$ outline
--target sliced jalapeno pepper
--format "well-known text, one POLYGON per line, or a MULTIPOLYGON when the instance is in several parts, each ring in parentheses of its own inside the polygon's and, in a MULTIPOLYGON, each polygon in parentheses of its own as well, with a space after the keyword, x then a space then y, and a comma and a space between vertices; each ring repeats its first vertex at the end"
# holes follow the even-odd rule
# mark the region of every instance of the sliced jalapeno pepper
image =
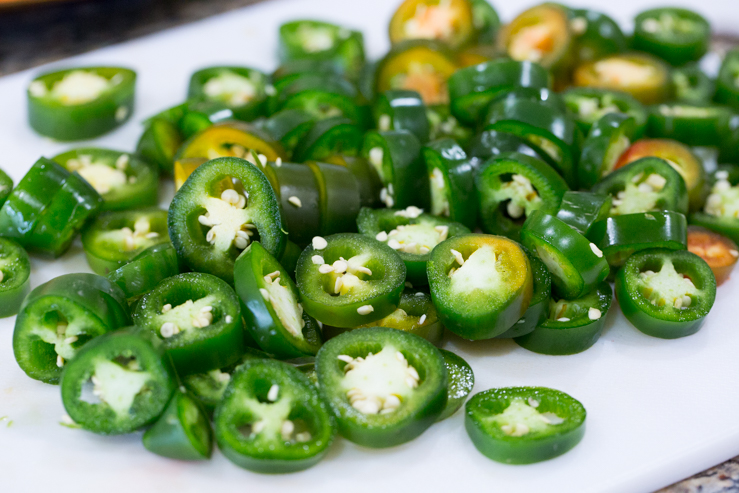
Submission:
POLYGON ((472 129, 461 124, 451 112, 449 104, 438 104, 427 107, 427 117, 430 129, 429 136, 429 140, 437 140, 445 138, 451 138, 455 140, 462 146, 466 146, 472 138, 474 133, 472 129))
POLYGON ((162 414, 153 425, 143 435, 143 444, 146 449, 161 456, 179 460, 205 460, 209 458, 212 452, 212 432, 208 418, 195 400, 185 392, 176 391, 162 414))
POLYGON ((518 337, 527 334, 531 332, 546 319, 548 312, 551 293, 552 276, 547 267, 539 258, 534 255, 527 249, 526 253, 531 266, 533 283, 533 292, 530 304, 524 315, 508 330, 495 337, 501 339, 518 337))
POLYGON ((286 155, 280 144, 275 141, 265 133, 261 132, 252 125, 241 122, 232 121, 213 125, 194 135, 180 147, 174 159, 176 161, 188 158, 202 158, 213 159, 219 157, 237 157, 253 161, 253 153, 264 156, 264 162, 274 161, 278 158, 286 159, 286 155))
POLYGON ((27 254, 22 247, 10 239, 0 238, 0 318, 10 317, 17 314, 23 301, 30 291, 30 275, 31 265, 27 254))
POLYGON ((304 162, 310 160, 324 161, 328 158, 337 155, 344 155, 356 156, 361 148, 362 142, 362 130, 348 119, 341 117, 333 117, 315 123, 311 129, 300 141, 294 149, 293 159, 298 162, 304 162))
POLYGON ((268 81, 265 74, 252 68, 229 66, 216 66, 202 69, 197 71, 191 76, 188 91, 188 98, 205 100, 223 103, 232 109, 234 117, 248 122, 262 115, 266 98, 265 90, 268 81))
POLYGON ((88 264, 93 271, 101 275, 107 275, 130 261, 144 250, 154 245, 168 241, 167 228, 167 212, 159 209, 147 209, 124 211, 112 211, 99 215, 83 234, 82 241, 88 264))
POLYGON ((395 329, 379 327, 351 330, 328 341, 317 354, 316 367, 320 391, 336 420, 339 433, 349 440, 366 447, 383 448, 398 445, 416 438, 435 422, 443 410, 447 399, 447 372, 442 354, 432 344, 420 337, 395 329))
POLYGON ((440 351, 444 359, 448 377, 447 390, 448 397, 445 407, 437 421, 441 421, 455 414, 462 406, 469 395, 474 385, 474 374, 469 364, 462 358, 456 354, 440 348, 440 351))
POLYGON ((495 461, 510 464, 528 464, 550 459, 566 453, 580 442, 585 432, 586 411, 581 403, 563 392, 543 387, 512 387, 488 390, 477 394, 466 403, 465 427, 475 447, 485 456, 495 461))
POLYGON ((464 235, 446 240, 433 250, 427 265, 427 269, 432 299, 439 312, 439 317, 447 328, 458 335, 470 340, 488 339, 506 332, 524 315, 532 298, 533 286, 531 266, 523 249, 516 243, 506 238, 487 235, 464 235))
POLYGON ((373 107, 373 115, 377 127, 379 131, 400 130, 406 130, 414 134, 422 144, 429 140, 429 123, 425 105, 418 92, 411 90, 397 90, 388 90, 378 95, 377 99, 373 107))
POLYGON ((566 106, 576 118, 576 122, 584 134, 588 134, 593 124, 609 113, 623 113, 635 118, 635 137, 639 137, 644 133, 648 116, 646 108, 637 100, 628 93, 593 87, 574 87, 566 90, 563 95, 566 106))
POLYGON ((732 49, 727 52, 721 65, 716 82, 716 92, 714 98, 716 102, 729 105, 735 109, 739 109, 739 49, 732 49))
POLYGON ((221 401, 216 408, 214 420, 216 440, 219 448, 228 459, 240 467, 262 473, 283 473, 304 470, 318 463, 327 452, 333 440, 335 429, 333 419, 314 385, 299 370, 284 362, 261 359, 252 359, 247 361, 235 371, 221 401))
POLYGON ((9 196, 13 188, 13 182, 11 178, 0 168, 0 208, 1 208, 9 196))
POLYGON ((155 421, 165 409, 176 388, 176 375, 162 346, 155 338, 138 328, 132 328, 115 331, 96 338, 81 349, 75 358, 67 364, 61 380, 62 401, 69 416, 84 429, 101 435, 113 435, 129 433, 155 421))
POLYGON ((303 110, 297 109, 286 109, 276 113, 260 123, 259 127, 269 134, 273 139, 280 142, 287 152, 291 154, 299 142, 308 133, 315 123, 316 120, 314 116, 303 110))
POLYGON ((339 165, 312 162, 307 164, 314 174, 319 190, 321 209, 320 234, 327 235, 342 232, 354 231, 356 227, 356 220, 360 207, 360 196, 357 181, 347 168, 339 165))
POLYGON ((211 273, 229 282, 233 282, 233 268, 235 259, 251 241, 258 241, 272 254, 279 257, 283 252, 286 240, 278 201, 270 183, 260 169, 246 161, 236 158, 217 158, 200 166, 177 192, 170 206, 168 220, 170 237, 179 257, 194 270, 211 273))
POLYGON ((501 22, 498 14, 494 7, 486 0, 470 0, 472 8, 473 23, 477 31, 477 42, 481 45, 492 45, 501 26, 501 22))
POLYGON ((471 140, 467 147, 467 153, 470 157, 485 161, 491 158, 495 158, 502 154, 511 152, 515 152, 529 156, 538 159, 547 160, 540 152, 544 152, 535 149, 524 140, 524 139, 511 134, 498 132, 493 130, 488 130, 480 133, 471 140))
POLYGON ((380 198, 380 193, 383 185, 378 174, 374 168, 367 160, 360 156, 350 156, 343 155, 335 157, 331 160, 334 164, 338 164, 347 168, 355 178, 358 186, 361 207, 379 207, 383 204, 380 198))
POLYGON ((91 274, 68 274, 56 278, 34 289, 23 302, 16 320, 13 338, 13 349, 16 360, 25 373, 32 378, 48 383, 57 383, 67 361, 75 357, 81 347, 97 336, 130 324, 130 316, 123 292, 105 278, 91 274))
POLYGON ((447 217, 472 229, 477 221, 477 202, 475 196, 474 178, 478 162, 469 159, 463 149, 452 139, 446 138, 426 144, 422 150, 430 185, 431 204, 430 213, 437 216, 447 217))
POLYGON ((280 165, 271 165, 280 186, 279 198, 285 224, 290 240, 305 246, 320 228, 321 215, 321 201, 320 190, 312 169, 304 164, 280 163, 280 165))
POLYGON ((293 280, 295 279, 295 272, 298 260, 303 250, 295 243, 289 240, 288 240, 282 256, 279 260, 279 264, 283 266, 293 280))
POLYGON ((275 95, 269 98, 267 106, 268 112, 272 114, 284 109, 299 109, 306 112, 317 119, 322 119, 340 116, 347 118, 357 125, 362 125, 366 115, 358 105, 358 95, 356 87, 346 79, 332 74, 316 73, 306 73, 284 79, 277 84, 275 95))
POLYGON ((739 243, 739 171, 734 167, 720 167, 713 175, 711 179, 711 187, 702 210, 694 213, 689 216, 690 223, 704 227, 712 231, 725 235, 736 243, 739 243))
POLYGON ((461 224, 440 217, 422 213, 420 209, 413 207, 404 210, 386 209, 375 210, 364 207, 360 212, 357 221, 359 232, 363 234, 385 243, 396 251, 405 264, 407 273, 405 278, 414 285, 424 285, 428 284, 426 268, 430 253, 437 245, 448 238, 466 234, 470 234, 470 230, 461 224))
POLYGON ((532 213, 528 218, 521 231, 521 242, 542 260, 551 272, 553 289, 559 296, 569 299, 579 298, 593 289, 606 278, 609 272, 609 267, 602 251, 566 223, 540 210, 532 213))
POLYGON ((110 281, 118 286, 124 293, 127 299, 136 298, 152 290, 162 281, 179 273, 179 264, 176 252, 171 243, 167 242, 154 245, 147 248, 133 258, 127 263, 111 273, 107 276, 110 281))
POLYGON ((46 73, 35 78, 27 88, 29 124, 39 133, 57 140, 67 141, 93 138, 113 130, 125 122, 130 116, 133 110, 136 75, 132 70, 118 67, 82 67, 78 68, 46 73))
POLYGON ((688 208, 688 193, 682 176, 664 159, 653 157, 645 157, 617 169, 606 176, 592 188, 592 192, 611 195, 613 199, 610 214, 617 215, 664 210, 687 214, 688 208))
POLYGON ((636 133, 635 119, 625 114, 619 113, 607 113, 592 126, 588 135, 583 143, 582 150, 577 170, 578 186, 586 189, 590 188, 607 175, 613 171, 621 155, 629 148, 636 133))
POLYGON ((592 346, 599 338, 604 328, 606 316, 612 300, 612 289, 608 282, 603 281, 591 291, 575 299, 550 299, 547 313, 547 318, 530 333, 514 339, 517 344, 526 349, 536 353, 552 355, 563 355, 574 354, 584 351, 592 346))
POLYGON ((156 117, 145 123, 145 129, 138 141, 136 148, 136 153, 147 162, 158 166, 161 171, 169 174, 173 174, 174 158, 183 141, 183 136, 176 124, 166 120, 156 117))
POLYGON ((709 266, 713 272, 716 279, 717 286, 723 284, 728 278, 739 258, 739 249, 734 241, 726 237, 699 226, 689 226, 688 231, 687 246, 689 251, 701 257, 709 266))
POLYGON ((226 103, 215 101, 197 99, 195 100, 188 100, 185 104, 185 111, 183 116, 179 123, 179 128, 182 134, 183 138, 188 139, 197 133, 217 123, 228 122, 235 120, 234 110, 229 107, 226 103))
POLYGON ((686 103, 663 103, 658 105, 651 107, 648 122, 647 133, 650 137, 674 139, 688 146, 700 147, 719 146, 723 143, 724 136, 729 126, 729 120, 732 116, 732 112, 728 107, 713 105, 697 105, 686 103))
POLYGON ((608 15, 590 9, 568 9, 570 28, 573 34, 573 50, 578 62, 587 62, 600 59, 610 55, 621 53, 627 50, 627 39, 618 24, 608 15))
POLYGON ((609 195, 587 192, 573 191, 567 191, 563 196, 559 209, 556 214, 557 218, 564 222, 583 235, 587 235, 594 223, 607 218, 610 212, 612 205, 612 197, 609 195))
POLYGON ((623 313, 630 322, 643 333, 656 337, 670 339, 691 335, 699 330, 715 301, 716 287, 716 280, 708 264, 698 256, 688 251, 676 251, 661 249, 650 249, 636 253, 629 258, 616 276, 616 294, 623 313))
POLYGON ((533 211, 541 209, 551 213, 557 210, 568 187, 563 178, 551 167, 543 161, 522 154, 505 153, 485 163, 475 179, 479 200, 480 221, 485 232, 506 236, 517 241, 520 236, 520 230, 525 220, 533 211))
POLYGON ((236 291, 240 299, 247 329, 262 350, 281 359, 285 359, 316 354, 321 346, 321 335, 316 320, 303 312, 303 306, 299 303, 300 293, 286 270, 259 243, 252 243, 236 260, 234 272, 236 291))
POLYGON ((674 68, 671 75, 674 89, 674 94, 675 100, 681 102, 689 104, 705 104, 711 102, 716 90, 715 85, 715 81, 703 72, 698 64, 689 64, 683 67, 674 68))
POLYGON ((452 0, 448 1, 436 0, 405 0, 394 13, 389 26, 389 34, 391 43, 396 44, 405 40, 422 39, 438 40, 447 44, 453 49, 457 49, 471 42, 475 34, 475 28, 472 2, 468 0, 452 0))
POLYGON ((699 60, 708 50, 710 42, 711 32, 710 27, 706 19, 694 11, 672 7, 651 9, 640 13, 635 17, 632 44, 634 49, 652 54, 661 58, 676 66, 699 60))

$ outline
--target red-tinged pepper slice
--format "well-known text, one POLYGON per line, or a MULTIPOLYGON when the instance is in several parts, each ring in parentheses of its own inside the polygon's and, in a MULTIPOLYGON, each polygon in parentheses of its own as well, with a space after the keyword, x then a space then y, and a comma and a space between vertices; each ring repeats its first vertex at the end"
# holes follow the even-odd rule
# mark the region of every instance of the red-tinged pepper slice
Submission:
POLYGON ((395 44, 405 40, 420 39, 437 40, 448 44, 452 49, 456 49, 470 42, 475 32, 471 2, 467 0, 405 0, 398 8, 391 19, 389 28, 390 42, 395 44))
POLYGON ((736 243, 724 236, 720 235, 700 226, 690 226, 688 229, 688 250, 702 258, 709 266, 713 272, 716 279, 717 286, 723 284, 729 277, 739 257, 739 249, 736 243))
POLYGON ((543 4, 534 7, 522 13, 500 31, 498 35, 497 45, 500 51, 505 53, 514 60, 535 62, 547 68, 557 69, 566 64, 572 41, 572 37, 567 12, 564 8, 554 4, 543 4))
POLYGON ((10 239, 0 238, 0 319, 17 314, 23 301, 30 290, 30 277, 31 265, 27 254, 22 247, 10 239))

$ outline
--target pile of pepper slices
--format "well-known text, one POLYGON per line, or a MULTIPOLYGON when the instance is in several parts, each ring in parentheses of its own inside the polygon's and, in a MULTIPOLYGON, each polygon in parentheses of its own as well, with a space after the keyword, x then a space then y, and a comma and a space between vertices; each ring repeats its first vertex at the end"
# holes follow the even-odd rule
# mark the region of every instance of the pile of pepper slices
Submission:
MULTIPOLYGON (((192 75, 186 102, 148 118, 135 153, 83 147, 37 161, 16 186, 0 170, 0 317, 18 314, 13 341, 16 362, 32 378, 60 386, 69 424, 100 434, 125 434, 145 427, 144 446, 157 454, 187 461, 211 457, 213 437, 228 460, 257 472, 290 472, 308 468, 324 456, 336 433, 364 447, 388 447, 409 441, 463 405, 474 384, 472 370, 462 358, 440 348, 445 329, 467 340, 511 338, 521 347, 541 354, 564 355, 585 351, 599 339, 615 291, 624 316, 645 335, 670 339, 698 332, 739 255, 739 50, 728 51, 715 80, 696 65, 709 48, 710 27, 698 13, 664 7, 639 13, 629 38, 607 14, 547 3, 531 8, 503 27, 487 0, 405 0, 390 21, 391 50, 378 62, 366 62, 361 32, 319 21, 299 20, 280 26, 280 66, 270 75, 248 67, 208 67, 192 75), (67 274, 29 291, 29 252, 56 258, 65 253, 79 232, 92 274, 67 274), (176 194, 168 211, 157 209, 160 174, 175 179, 176 194)), ((487 390, 466 403, 466 428, 475 446, 489 458, 505 463, 530 463, 561 455, 584 436, 585 408, 574 398, 553 389, 525 387, 487 390)), ((132 114, 136 73, 118 67, 83 67, 40 75, 28 87, 29 124, 41 135, 65 141, 94 138, 123 124, 132 114)))

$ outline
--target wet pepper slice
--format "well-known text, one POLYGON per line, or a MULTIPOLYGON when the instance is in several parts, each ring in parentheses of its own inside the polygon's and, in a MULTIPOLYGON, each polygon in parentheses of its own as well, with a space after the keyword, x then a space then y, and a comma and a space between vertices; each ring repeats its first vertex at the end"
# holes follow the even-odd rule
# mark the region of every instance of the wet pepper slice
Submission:
POLYGON ((517 241, 520 236, 520 230, 525 220, 533 211, 541 209, 551 213, 556 211, 568 187, 564 180, 553 168, 543 161, 522 154, 506 153, 486 162, 475 179, 479 200, 479 207, 481 224, 485 232, 506 236, 517 241))
POLYGON ((236 260, 234 274, 236 292, 239 297, 246 324, 246 329, 262 350, 280 359, 286 359, 317 354, 322 342, 320 332, 316 320, 304 313, 300 300, 300 294, 286 269, 258 243, 252 243, 236 260))
POLYGON ((471 233, 470 229, 461 224, 444 218, 423 213, 421 209, 412 206, 404 210, 390 209, 374 209, 364 208, 360 211, 357 222, 359 232, 386 244, 396 251, 405 264, 407 272, 406 280, 414 285, 424 285, 428 284, 426 268, 430 253, 437 245, 448 238, 471 233))
POLYGON ((739 171, 734 167, 726 166, 718 169, 711 178, 711 185, 709 194, 706 199, 703 209, 690 215, 689 220, 691 224, 702 226, 712 231, 725 235, 736 243, 739 242, 739 171))
POLYGON ((129 433, 155 421, 165 409, 176 388, 176 375, 162 346, 155 338, 138 328, 132 327, 103 335, 88 343, 66 367, 61 380, 62 399, 65 409, 74 422, 89 431, 103 435, 115 435, 129 433))
POLYGON ((409 90, 395 89, 385 91, 378 96, 373 107, 373 115, 376 126, 379 131, 400 130, 406 130, 414 134, 422 144, 429 140, 429 124, 426 105, 417 91, 409 90))
POLYGON ((22 247, 10 239, 0 238, 0 319, 17 314, 23 301, 30 290, 30 277, 31 265, 27 254, 22 247))
POLYGON ((716 92, 714 98, 716 102, 729 105, 735 109, 739 108, 739 49, 732 49, 727 52, 720 68, 716 83, 716 92))
POLYGON ((254 120, 263 113, 266 94, 267 76, 261 72, 248 67, 226 66, 217 66, 200 69, 191 75, 188 91, 188 98, 223 103, 232 110, 233 117, 246 121, 254 120))
POLYGON ((563 92, 562 96, 567 107, 575 117, 576 122, 586 136, 588 134, 593 124, 609 113, 623 113, 634 118, 635 122, 635 137, 641 136, 644 132, 648 116, 646 108, 636 99, 628 93, 595 87, 572 87, 563 92))
POLYGON ((239 158, 218 158, 201 165, 190 177, 176 194, 170 206, 168 220, 170 237, 179 257, 194 270, 211 273, 229 282, 233 282, 233 267, 236 257, 253 241, 259 241, 270 253, 279 257, 284 249, 286 239, 278 201, 273 189, 264 173, 252 164, 239 158))
POLYGON ((475 226, 477 221, 477 202, 475 196, 474 176, 479 163, 470 159, 461 147, 451 137, 427 143, 422 150, 430 185, 431 205, 429 212, 433 215, 445 217, 471 228, 475 226))
POLYGON ((506 238, 489 235, 464 235, 446 240, 433 250, 427 265, 427 269, 432 299, 446 328, 458 335, 470 340, 488 339, 506 332, 525 314, 533 295, 533 281, 530 263, 524 250, 516 243, 506 238))
POLYGON ((226 282, 214 276, 203 273, 185 273, 165 279, 152 290, 144 295, 138 303, 133 317, 135 324, 160 338, 179 375, 198 373, 224 367, 237 361, 244 351, 242 315, 238 297, 226 282))
POLYGON ((739 249, 736 243, 724 236, 720 235, 700 226, 690 226, 688 229, 688 250, 693 253, 701 257, 710 267, 714 274, 718 286, 724 283, 728 278, 739 258, 739 249))
POLYGON ((518 337, 529 333, 546 320, 548 313, 551 294, 552 277, 546 265, 526 248, 526 253, 531 266, 533 283, 533 293, 529 306, 523 316, 509 329, 496 337, 501 339, 518 337))
POLYGON ((392 313, 398 307, 406 276, 406 268, 401 258, 392 248, 376 240, 360 234, 345 233, 330 236, 326 238, 315 237, 309 247, 304 250, 299 259, 296 272, 297 284, 304 310, 322 323, 338 327, 354 327, 378 320, 392 313))
POLYGON ((23 302, 15 326, 13 337, 13 350, 19 366, 32 378, 48 383, 58 383, 65 363, 73 358, 84 345, 97 336, 130 324, 130 317, 124 294, 105 278, 92 274, 68 274, 56 278, 34 289, 23 302))
POLYGON ((584 351, 592 346, 599 338, 604 328, 606 316, 612 301, 612 289, 608 282, 603 281, 591 291, 576 299, 566 299, 552 298, 549 302, 545 320, 536 326, 535 330, 525 335, 514 339, 517 344, 526 349, 540 354, 559 355, 575 354, 584 351))
POLYGON ((284 473, 301 471, 318 463, 326 454, 333 440, 335 429, 334 421, 316 388, 299 370, 284 362, 260 359, 252 359, 247 361, 234 372, 222 399, 216 408, 214 420, 216 440, 219 448, 227 458, 239 467, 261 473, 284 473))
POLYGON ((474 374, 469 364, 461 357, 450 351, 440 349, 447 370, 448 382, 447 392, 448 396, 446 405, 437 421, 441 421, 455 414, 462 406, 469 395, 474 385, 474 374))
POLYGON ((671 7, 651 9, 640 13, 635 17, 632 44, 634 49, 655 55, 677 66, 690 62, 699 60, 708 50, 710 42, 711 32, 709 24, 704 17, 695 12, 690 10, 671 7))
POLYGON ((392 447, 416 438, 435 422, 444 409, 447 398, 448 375, 442 355, 432 344, 420 337, 395 329, 380 327, 352 330, 329 340, 319 352, 315 362, 320 391, 336 420, 339 433, 350 441, 366 447, 379 448, 392 447))
POLYGON ((130 261, 147 248, 168 241, 167 228, 167 212, 156 208, 125 211, 112 211, 99 215, 82 235, 82 241, 88 264, 93 271, 101 275, 107 275, 130 261))
POLYGON ((154 206, 158 204, 158 170, 131 154, 112 150, 97 148, 77 148, 51 158, 70 172, 76 172, 96 190, 103 200, 102 210, 118 210, 154 206))
POLYGON ((179 263, 175 249, 170 242, 153 245, 132 258, 129 262, 110 273, 107 277, 110 281, 118 286, 124 293, 127 299, 137 298, 153 289, 162 281, 180 273, 179 263))
POLYGON ((521 242, 545 263, 552 275, 552 283, 555 294, 568 299, 575 299, 589 292, 608 276, 609 266, 601 250, 566 223, 542 211, 536 211, 528 217, 521 231, 521 242))
POLYGON ((648 123, 647 133, 650 137, 674 139, 685 145, 696 147, 721 146, 729 127, 729 121, 732 116, 732 110, 728 107, 706 104, 679 103, 665 103, 651 107, 648 123))
POLYGON ((210 458, 212 451, 212 432, 208 418, 198 403, 188 394, 178 390, 174 394, 161 416, 143 435, 143 444, 146 449, 158 455, 178 460, 206 460, 210 458))
POLYGON ((473 396, 466 405, 465 428, 473 443, 482 454, 495 461, 510 464, 528 464, 547 460, 564 454, 579 443, 585 432, 586 411, 581 403, 564 392, 542 387, 510 387, 484 391, 473 396))
POLYGON ((457 49, 469 43, 475 35, 475 30, 472 1, 466 0, 405 0, 398 8, 391 19, 389 27, 389 34, 391 43, 396 44, 404 40, 423 39, 437 40, 446 43, 453 49, 457 49))
POLYGON ((715 301, 716 281, 710 267, 703 259, 688 251, 674 251, 662 249, 649 249, 632 255, 626 262, 616 276, 616 294, 623 313, 632 324, 643 333, 659 338, 672 339, 691 335, 699 330, 715 301))
POLYGON ((566 191, 563 197, 556 215, 558 219, 566 223, 580 233, 587 236, 592 226, 598 221, 606 219, 610 212, 612 205, 612 197, 608 195, 589 192, 575 191, 566 191))
POLYGON ((113 130, 125 122, 130 116, 133 110, 136 75, 132 70, 118 67, 82 67, 42 74, 34 79, 27 88, 29 124, 39 133, 57 140, 67 141, 93 138, 113 130))
POLYGON ((577 183, 580 188, 589 189, 604 177, 613 171, 620 157, 630 146, 636 134, 636 122, 633 117, 620 113, 608 113, 593 124, 583 144, 577 170, 577 183))

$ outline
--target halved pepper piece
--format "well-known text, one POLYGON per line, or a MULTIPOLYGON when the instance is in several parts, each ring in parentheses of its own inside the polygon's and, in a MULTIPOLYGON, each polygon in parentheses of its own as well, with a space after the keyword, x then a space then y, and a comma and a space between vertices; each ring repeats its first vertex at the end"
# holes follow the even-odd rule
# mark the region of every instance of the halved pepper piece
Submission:
POLYGON ((489 390, 478 393, 469 400, 466 405, 465 427, 470 438, 477 449, 485 456, 495 461, 510 464, 528 464, 547 460, 564 454, 579 443, 585 432, 586 411, 581 403, 564 392, 542 387, 510 387, 489 390))
POLYGON ((475 226, 477 221, 477 205, 474 178, 479 162, 469 159, 463 149, 451 137, 425 144, 422 150, 430 185, 431 205, 429 212, 433 215, 445 217, 471 228, 475 226))
POLYGON ((711 177, 710 191, 706 199, 703 209, 690 215, 689 222, 726 236, 735 242, 739 244, 739 172, 735 166, 722 166, 711 177))
POLYGON ((716 287, 716 280, 708 264, 698 256, 688 251, 675 251, 657 248, 641 251, 631 256, 619 271, 616 277, 616 293, 621 309, 628 320, 640 331, 650 336, 668 339, 683 337, 694 334, 699 330, 715 301, 716 287))
POLYGON ((336 419, 339 434, 353 442, 370 448, 386 448, 405 443, 417 437, 433 424, 443 411, 447 398, 448 375, 442 355, 431 343, 418 336, 392 328, 374 327, 353 330, 340 335, 326 342, 319 352, 315 363, 320 392, 336 419))
POLYGON ((664 103, 651 107, 648 122, 647 133, 650 137, 672 139, 692 147, 718 147, 722 144, 729 127, 729 121, 732 116, 732 111, 729 107, 706 104, 694 104, 678 102, 676 103, 664 103))
POLYGON ((688 250, 702 258, 709 266, 713 272, 716 279, 717 286, 723 284, 728 278, 739 258, 739 249, 734 241, 726 237, 699 226, 688 226, 688 250))
POLYGON ((303 311, 303 307, 300 303, 300 293, 287 271, 258 243, 251 243, 236 260, 234 271, 235 288, 241 304, 247 330, 262 350, 280 359, 286 359, 317 354, 322 342, 321 333, 315 320, 303 311))
POLYGON ((0 318, 10 317, 17 314, 23 302, 30 290, 30 277, 31 265, 27 254, 22 247, 10 239, 0 238, 0 318))
POLYGON ((414 134, 422 144, 429 140, 429 124, 426 106, 416 90, 392 89, 379 94, 373 106, 373 115, 376 126, 379 131, 400 130, 406 130, 414 134))
POLYGON ((306 163, 313 172, 319 191, 321 211, 320 228, 319 232, 322 236, 336 233, 354 231, 356 227, 356 220, 360 207, 360 198, 359 187, 356 179, 345 166, 315 162, 306 163))
POLYGON ((96 190, 103 199, 102 210, 116 210, 154 206, 158 204, 158 170, 151 165, 128 153, 99 148, 77 148, 51 158, 70 172, 76 172, 96 190))
POLYGON ((714 98, 716 102, 728 105, 735 109, 739 109, 739 49, 735 48, 727 52, 720 67, 716 82, 716 90, 714 98))
POLYGON ((386 244, 398 253, 406 267, 406 280, 414 285, 428 285, 426 268, 430 253, 437 245, 448 238, 471 233, 470 229, 459 223, 440 217, 422 213, 420 209, 412 207, 403 210, 391 209, 374 209, 364 208, 360 211, 357 222, 359 232, 386 244))
POLYGON ((296 162, 303 162, 311 160, 325 161, 335 155, 347 155, 354 156, 358 155, 362 144, 362 129, 349 119, 338 116, 316 122, 313 126, 299 142, 294 149, 293 158, 296 162))
POLYGON ((233 268, 236 257, 253 241, 259 241, 271 254, 280 257, 284 249, 286 238, 278 200, 270 183, 263 172, 253 164, 239 158, 217 158, 200 166, 177 192, 170 206, 168 220, 170 237, 179 257, 194 270, 211 273, 229 282, 233 282, 233 268))
POLYGON ((84 429, 102 435, 118 435, 132 432, 155 421, 165 409, 176 388, 176 375, 162 345, 150 334, 136 326, 104 334, 91 341, 67 364, 61 379, 62 400, 66 411, 73 421, 84 429))
POLYGON ((651 9, 638 14, 634 21, 634 31, 632 41, 633 48, 659 57, 676 66, 699 60, 708 50, 711 36, 710 26, 704 17, 692 10, 671 7, 651 9))
POLYGON ((506 332, 525 314, 533 295, 533 281, 530 263, 526 254, 519 244, 504 237, 488 235, 463 235, 445 240, 432 251, 427 266, 431 295, 440 317, 446 328, 465 339, 473 340, 488 339, 506 332))
POLYGON ((589 189, 604 177, 613 171, 620 157, 630 146, 636 134, 636 123, 633 117, 620 113, 607 113, 593 124, 583 144, 577 170, 577 184, 579 188, 589 189))
POLYGON ((268 81, 265 74, 253 68, 234 66, 215 66, 201 69, 191 75, 188 90, 188 98, 224 103, 227 107, 231 109, 235 118, 246 121, 252 121, 263 113, 266 96, 265 90, 268 81))
POLYGON ((16 320, 13 336, 13 349, 16 360, 25 373, 32 378, 48 383, 58 383, 65 363, 75 357, 81 347, 97 336, 130 324, 130 315, 123 292, 105 278, 92 274, 68 274, 56 278, 34 289, 23 302, 16 320))
POLYGON ((297 264, 296 277, 303 307, 307 313, 323 323, 338 327, 354 327, 378 320, 392 313, 398 307, 406 276, 406 267, 397 253, 387 245, 361 234, 343 233, 324 238, 315 236, 311 245, 303 251, 297 264))
POLYGON ((567 191, 563 196, 556 217, 570 226, 583 235, 587 235, 593 225, 597 222, 606 219, 609 215, 612 204, 612 197, 609 195, 589 192, 577 191, 567 191))
POLYGON ((495 337, 501 339, 518 337, 532 332, 535 328, 546 320, 548 313, 551 294, 552 277, 546 265, 526 248, 526 253, 530 263, 531 267, 533 283, 533 291, 531 300, 527 309, 523 316, 510 329, 495 337))
POLYGON ((262 473, 284 473, 301 471, 318 463, 326 454, 333 440, 335 429, 334 421, 316 388, 299 370, 284 362, 262 359, 250 359, 240 366, 232 375, 223 397, 216 409, 214 418, 215 436, 219 448, 228 459, 239 467, 262 473))
POLYGON ((206 460, 210 458, 212 451, 212 432, 209 420, 205 413, 200 406, 188 393, 177 390, 174 394, 164 411, 151 428, 144 433, 142 438, 144 446, 149 451, 161 456, 178 460, 206 460))
POLYGON ((447 398, 447 402, 442 413, 436 421, 441 421, 452 416, 456 411, 460 409, 469 395, 474 385, 474 374, 469 364, 460 356, 450 351, 439 349, 444 359, 448 377, 447 398))
POLYGON ((609 282, 603 281, 596 286, 593 290, 575 299, 553 298, 548 303, 545 320, 537 326, 532 332, 514 339, 517 344, 526 349, 536 353, 552 355, 563 355, 574 354, 584 351, 597 342, 604 328, 606 316, 612 301, 612 290, 609 282))
POLYGON ((406 40, 421 39, 429 39, 444 42, 453 49, 457 49, 471 42, 475 34, 472 2, 468 0, 405 0, 394 13, 389 26, 389 35, 392 45, 406 40))
POLYGON ((578 63, 587 62, 600 59, 610 55, 626 52, 628 45, 626 37, 618 24, 610 16, 594 10, 584 9, 568 9, 570 29, 573 35, 573 52, 578 63))
POLYGON ((520 236, 520 230, 525 220, 533 211, 541 209, 551 213, 557 210, 564 194, 568 189, 567 183, 553 168, 543 161, 519 153, 506 153, 486 162, 475 178, 479 201, 479 212, 481 225, 485 232, 506 236, 517 241, 520 236))
POLYGON ((13 188, 13 180, 0 168, 0 208, 1 208, 9 196, 13 188))
POLYGON ((134 71, 119 67, 81 67, 46 73, 35 78, 27 88, 29 122, 32 128, 42 135, 58 140, 66 141, 88 139, 102 135, 118 127, 128 119, 133 111, 136 75, 134 71))
POLYGON ((96 219, 85 231, 82 236, 82 241, 88 264, 93 271, 101 275, 107 275, 126 264, 146 249, 154 245, 168 241, 167 226, 167 212, 156 208, 121 211, 110 211, 100 215, 96 219))
POLYGON ((609 267, 602 251, 594 244, 564 222, 542 211, 535 211, 528 218, 521 231, 521 242, 545 263, 552 275, 552 282, 554 293, 567 299, 578 298, 593 290, 609 274, 609 267))
POLYGON ((165 349, 179 375, 199 373, 227 366, 237 361, 244 351, 242 316, 239 300, 233 289, 224 281, 212 275, 203 273, 184 273, 165 279, 152 290, 144 295, 138 303, 133 318, 136 325, 147 330, 162 340, 165 349))
POLYGON ((567 107, 574 116, 578 125, 585 135, 588 134, 593 124, 609 113, 623 113, 634 118, 635 122, 635 137, 639 137, 644 133, 648 116, 646 108, 637 99, 625 92, 595 87, 572 87, 563 92, 562 96, 567 107))

